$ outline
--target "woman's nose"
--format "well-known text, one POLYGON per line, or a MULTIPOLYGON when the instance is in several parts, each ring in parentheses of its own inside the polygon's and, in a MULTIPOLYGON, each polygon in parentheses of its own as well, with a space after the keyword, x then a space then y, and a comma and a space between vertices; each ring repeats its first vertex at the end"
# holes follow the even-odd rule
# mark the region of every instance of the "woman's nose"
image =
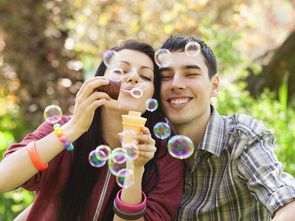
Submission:
POLYGON ((139 80, 139 77, 136 71, 135 70, 131 71, 127 76, 127 79, 125 80, 129 83, 132 83, 137 84, 139 80))

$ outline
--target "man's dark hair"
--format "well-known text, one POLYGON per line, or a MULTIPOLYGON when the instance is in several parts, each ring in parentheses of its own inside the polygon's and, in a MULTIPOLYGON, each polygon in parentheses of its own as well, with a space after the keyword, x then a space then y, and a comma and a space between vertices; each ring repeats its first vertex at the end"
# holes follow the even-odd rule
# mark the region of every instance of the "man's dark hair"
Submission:
POLYGON ((172 52, 179 51, 184 51, 186 44, 190 42, 196 42, 200 45, 201 49, 201 52, 205 59, 205 62, 208 68, 208 72, 210 80, 217 72, 217 63, 216 58, 213 52, 205 43, 205 42, 199 39, 189 36, 171 36, 167 39, 166 39, 160 48, 168 49, 168 50, 172 52))

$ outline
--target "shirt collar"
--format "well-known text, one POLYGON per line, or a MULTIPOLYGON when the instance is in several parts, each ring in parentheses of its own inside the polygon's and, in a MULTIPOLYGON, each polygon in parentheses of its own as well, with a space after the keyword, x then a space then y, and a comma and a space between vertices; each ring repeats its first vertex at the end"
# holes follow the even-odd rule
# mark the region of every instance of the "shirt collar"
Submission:
POLYGON ((204 150, 209 152, 219 157, 221 153, 224 148, 225 141, 226 125, 225 121, 220 114, 216 111, 212 105, 211 106, 211 115, 205 132, 201 140, 199 147, 200 150, 204 150))

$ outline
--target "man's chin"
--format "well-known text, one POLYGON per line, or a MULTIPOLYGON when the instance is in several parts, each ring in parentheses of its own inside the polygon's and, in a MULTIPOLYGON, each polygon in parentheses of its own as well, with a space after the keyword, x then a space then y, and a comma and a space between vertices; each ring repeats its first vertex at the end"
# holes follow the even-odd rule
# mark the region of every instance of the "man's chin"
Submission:
POLYGON ((168 116, 169 121, 174 125, 181 125, 185 124, 189 122, 189 120, 184 118, 180 116, 168 116))

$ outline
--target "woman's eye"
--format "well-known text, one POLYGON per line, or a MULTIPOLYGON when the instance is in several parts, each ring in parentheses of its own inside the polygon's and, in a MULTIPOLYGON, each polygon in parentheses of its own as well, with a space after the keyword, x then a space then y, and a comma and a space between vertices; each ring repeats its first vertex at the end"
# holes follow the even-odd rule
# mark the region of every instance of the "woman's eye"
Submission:
POLYGON ((151 80, 150 77, 143 75, 141 75, 142 78, 149 81, 151 80))

